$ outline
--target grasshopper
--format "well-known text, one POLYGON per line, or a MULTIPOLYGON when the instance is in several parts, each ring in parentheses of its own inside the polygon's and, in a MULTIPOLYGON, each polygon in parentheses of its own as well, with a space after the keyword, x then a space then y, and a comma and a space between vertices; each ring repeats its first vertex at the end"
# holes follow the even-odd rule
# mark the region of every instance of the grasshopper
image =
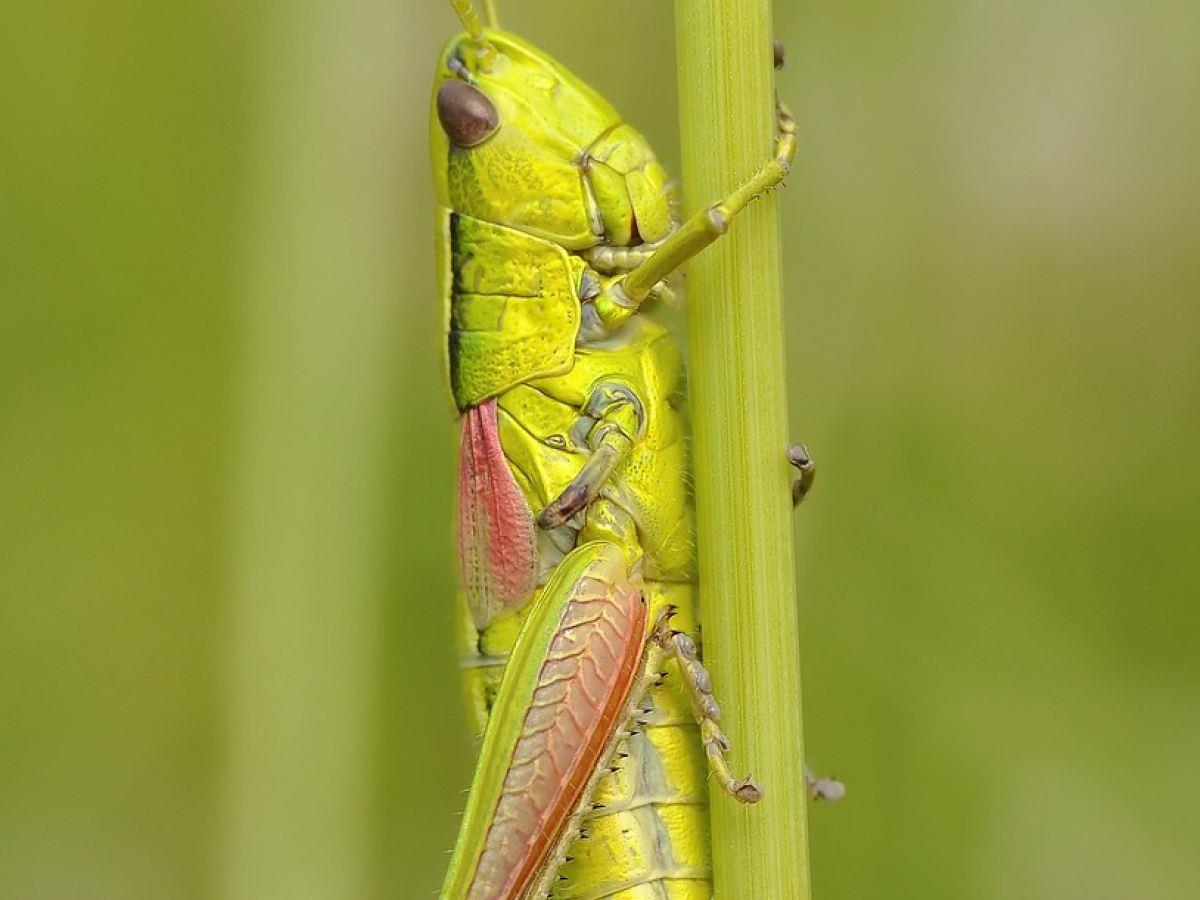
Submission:
MULTIPOLYGON (((709 675, 700 661, 687 459, 681 396, 684 362, 673 335, 654 313, 671 295, 669 279, 691 258, 721 236, 749 201, 782 182, 796 150, 795 121, 781 106, 774 153, 744 185, 684 222, 677 218, 674 188, 645 138, 592 89, 541 50, 499 27, 490 1, 482 21, 469 0, 449 0, 464 30, 449 42, 439 58, 433 91, 430 143, 438 204, 437 237, 450 389, 461 418, 458 524, 461 584, 459 639, 468 709, 484 740, 443 891, 443 898, 710 898, 711 890, 707 803, 710 782, 740 803, 756 803, 764 792, 751 778, 734 776, 709 675)), ((798 497, 811 481, 811 460, 797 449, 798 497)))

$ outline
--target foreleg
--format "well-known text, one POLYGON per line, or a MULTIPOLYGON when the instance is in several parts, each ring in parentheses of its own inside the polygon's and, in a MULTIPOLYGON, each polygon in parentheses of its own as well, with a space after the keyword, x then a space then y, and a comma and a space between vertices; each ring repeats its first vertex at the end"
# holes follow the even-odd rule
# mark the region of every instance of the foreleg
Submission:
POLYGON ((613 305, 627 309, 636 309, 660 281, 667 277, 728 231, 732 220, 752 201, 780 184, 789 172, 797 147, 795 120, 786 106, 777 103, 777 127, 774 153, 746 182, 726 197, 695 214, 662 243, 649 258, 609 290, 613 305))

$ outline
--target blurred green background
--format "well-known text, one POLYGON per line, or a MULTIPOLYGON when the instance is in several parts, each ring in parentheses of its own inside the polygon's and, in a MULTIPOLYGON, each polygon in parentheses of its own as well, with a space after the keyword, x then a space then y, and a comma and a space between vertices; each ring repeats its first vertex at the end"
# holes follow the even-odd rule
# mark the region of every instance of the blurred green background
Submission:
MULTIPOLYGON (((366 898, 431 896, 451 845, 471 761, 451 648, 454 427, 441 392, 425 134, 432 63, 455 23, 440 0, 264 3, 64 0, 6 8, 0 59, 0 893, 3 898, 366 898)), ((1200 12, 1192 1, 776 2, 777 29, 790 51, 780 88, 797 112, 804 141, 783 202, 793 433, 815 450, 822 475, 797 527, 808 750, 814 766, 849 783, 846 802, 811 812, 815 887, 820 898, 1184 898, 1200 886, 1200 565, 1200 253, 1200 12)), ((506 23, 570 63, 641 127, 678 171, 670 4, 503 0, 506 23)))

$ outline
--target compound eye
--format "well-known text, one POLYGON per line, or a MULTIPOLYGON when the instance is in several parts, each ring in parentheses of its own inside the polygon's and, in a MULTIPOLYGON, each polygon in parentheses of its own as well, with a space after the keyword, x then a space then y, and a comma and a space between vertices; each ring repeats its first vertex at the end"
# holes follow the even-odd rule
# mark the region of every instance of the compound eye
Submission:
POLYGON ((451 141, 458 146, 468 148, 480 144, 494 133, 499 125, 499 114, 494 104, 481 90, 461 80, 446 80, 439 90, 436 104, 440 124, 451 141))

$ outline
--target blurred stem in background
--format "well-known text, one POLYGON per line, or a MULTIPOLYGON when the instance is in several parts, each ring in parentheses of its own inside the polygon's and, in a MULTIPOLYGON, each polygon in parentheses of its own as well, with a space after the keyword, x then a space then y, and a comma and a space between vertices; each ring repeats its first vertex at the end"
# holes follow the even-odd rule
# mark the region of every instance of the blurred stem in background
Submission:
POLYGON ((248 247, 250 279, 243 322, 242 391, 235 475, 227 765, 221 889, 230 900, 372 896, 373 750, 378 733, 376 628, 380 615, 383 498, 399 290, 383 273, 393 272, 396 208, 394 119, 380 114, 396 104, 396 80, 388 70, 395 12, 376 0, 355 0, 334 6, 309 1, 277 10, 262 30, 248 247))
MULTIPOLYGON (((455 23, 444 2, 149 3, 8 3, 0 42, 0 490, 0 898, 203 900, 216 896, 430 897, 440 883, 471 771, 453 640, 454 426, 444 398, 426 141, 431 67, 455 23), (382 556, 382 619, 373 600, 382 556)), ((823 898, 1194 898, 1200 879, 1200 602, 1200 465, 1200 254, 1200 117, 1180 113, 1200 105, 1200 10, 1195 3, 775 3, 790 58, 780 89, 799 116, 803 152, 781 196, 792 418, 818 452, 822 481, 797 523, 809 759, 850 782, 849 806, 809 809, 815 888, 823 898)), ((505 24, 569 64, 647 134, 676 173, 669 4, 499 0, 505 24)), ((730 727, 737 756, 778 797, 749 741, 730 727)), ((698 102, 726 103, 700 70, 683 87, 698 102)), ((714 247, 692 269, 695 300, 704 298, 714 247)), ((688 130, 690 154, 708 145, 703 108, 688 130)), ((728 715, 779 713, 727 695, 728 715)), ((730 316, 755 297, 706 294, 730 316)), ((699 204, 730 185, 687 182, 699 204)), ((747 171, 769 138, 747 130, 747 171)), ((719 666, 733 633, 714 633, 708 648, 719 666)), ((745 241, 759 203, 730 239, 745 241)))
MULTIPOLYGON (((689 270, 688 309, 702 616, 706 659, 723 702, 724 722, 734 743, 736 767, 752 774, 766 790, 763 802, 743 808, 717 795, 712 805, 715 893, 725 899, 810 896, 801 722, 800 683, 787 447, 788 443, 777 204, 770 195, 752 204, 736 221, 728 235, 699 257, 689 270)), ((770 158, 775 130, 769 0, 677 0, 677 19, 683 176, 689 213, 729 192, 770 158)))

